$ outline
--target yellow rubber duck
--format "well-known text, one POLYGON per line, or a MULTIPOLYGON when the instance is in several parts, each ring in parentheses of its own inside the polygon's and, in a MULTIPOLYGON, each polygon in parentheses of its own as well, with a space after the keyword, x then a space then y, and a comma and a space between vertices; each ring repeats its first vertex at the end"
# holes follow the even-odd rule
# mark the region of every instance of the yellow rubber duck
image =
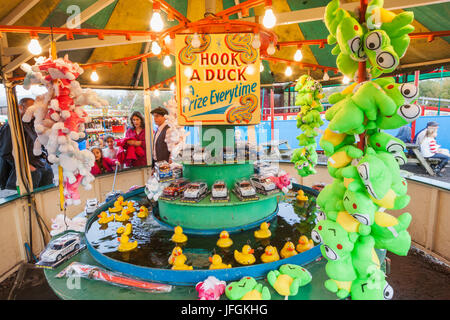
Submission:
POLYGON ((132 225, 131 223, 127 223, 125 227, 124 226, 120 227, 116 230, 116 233, 119 234, 125 235, 127 236, 131 234, 132 230, 132 225))
POLYGON ((215 254, 211 257, 209 257, 209 262, 210 260, 211 264, 209 267, 210 270, 217 269, 231 268, 232 267, 231 264, 226 264, 222 262, 222 258, 219 255, 215 254))
POLYGON ((174 233, 171 239, 171 241, 178 243, 183 243, 187 241, 188 239, 188 238, 184 233, 183 235, 183 230, 181 226, 176 226, 174 229, 174 233))
POLYGON ((109 212, 112 213, 117 213, 122 211, 123 209, 122 205, 120 205, 117 201, 114 203, 114 207, 110 208, 109 207, 109 212))
POLYGON ((300 237, 296 249, 299 253, 306 251, 314 247, 314 243, 312 239, 308 239, 308 237, 304 236, 304 235, 300 237))
POLYGON ((128 201, 127 204, 127 211, 130 213, 137 211, 136 210, 134 206, 134 203, 132 201, 128 201))
POLYGON ((172 252, 168 260, 168 263, 172 265, 174 264, 175 258, 180 257, 180 260, 184 261, 183 262, 183 263, 187 261, 187 257, 182 253, 182 251, 181 247, 177 246, 172 250, 172 252))
POLYGON ((122 210, 120 215, 118 214, 116 214, 114 215, 115 221, 119 222, 123 222, 128 221, 130 217, 128 215, 126 212, 126 210, 122 210))
POLYGON ((265 263, 277 261, 280 259, 277 249, 274 247, 269 245, 269 246, 266 247, 264 252, 261 256, 261 261, 265 263))
POLYGON ((138 244, 137 241, 131 242, 129 242, 129 238, 127 235, 123 235, 119 238, 118 239, 120 243, 118 247, 118 251, 121 252, 125 252, 130 251, 136 248, 138 244))
POLYGON ((232 239, 229 237, 229 233, 225 230, 221 232, 219 237, 220 237, 216 244, 217 246, 222 248, 226 248, 230 247, 233 243, 232 239))
POLYGON ((144 207, 146 206, 141 206, 137 215, 140 218, 145 218, 147 217, 149 213, 148 208, 144 207))
POLYGON ((114 220, 114 215, 108 216, 107 212, 103 211, 98 215, 98 223, 101 224, 106 224, 114 220))
POLYGON ((309 198, 305 195, 303 190, 301 189, 296 193, 298 193, 296 197, 298 203, 302 204, 306 202, 308 199, 309 198))
POLYGON ((284 246, 280 252, 280 254, 283 259, 296 255, 297 253, 295 249, 295 245, 291 241, 287 241, 284 246))
POLYGON ((176 270, 193 270, 193 267, 185 264, 185 260, 180 256, 176 256, 174 260, 173 265, 171 269, 176 270))
POLYGON ((271 236, 271 232, 269 229, 270 223, 264 222, 260 225, 260 229, 255 231, 254 234, 255 238, 263 239, 268 238, 271 236))
POLYGON ((234 251, 234 257, 237 262, 243 265, 250 265, 254 263, 256 259, 254 255, 253 256, 254 250, 247 244, 242 247, 242 253, 237 250, 234 251))

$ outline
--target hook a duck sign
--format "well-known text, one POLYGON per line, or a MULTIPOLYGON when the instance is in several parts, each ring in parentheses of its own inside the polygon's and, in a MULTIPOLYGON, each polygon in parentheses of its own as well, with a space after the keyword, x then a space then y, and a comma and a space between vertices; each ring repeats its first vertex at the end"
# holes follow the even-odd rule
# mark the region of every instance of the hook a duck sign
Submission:
POLYGON ((239 33, 237 34, 214 34, 176 35, 175 42, 177 55, 176 60, 177 91, 178 101, 178 119, 179 125, 194 125, 194 123, 200 122, 205 125, 254 125, 260 123, 260 61, 259 50, 252 48, 253 34, 249 33, 239 33))

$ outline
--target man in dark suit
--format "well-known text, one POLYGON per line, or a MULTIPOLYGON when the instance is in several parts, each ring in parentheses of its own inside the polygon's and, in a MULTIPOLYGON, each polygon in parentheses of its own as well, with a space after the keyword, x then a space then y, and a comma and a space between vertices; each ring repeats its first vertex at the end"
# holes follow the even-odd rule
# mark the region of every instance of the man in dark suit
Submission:
POLYGON ((167 145, 165 141, 166 133, 169 127, 166 122, 166 120, 164 116, 168 114, 167 110, 161 107, 159 107, 151 111, 152 116, 155 123, 158 127, 157 131, 156 131, 153 139, 152 154, 153 159, 152 166, 159 161, 166 161, 170 163, 172 162, 170 158, 170 153, 167 145))

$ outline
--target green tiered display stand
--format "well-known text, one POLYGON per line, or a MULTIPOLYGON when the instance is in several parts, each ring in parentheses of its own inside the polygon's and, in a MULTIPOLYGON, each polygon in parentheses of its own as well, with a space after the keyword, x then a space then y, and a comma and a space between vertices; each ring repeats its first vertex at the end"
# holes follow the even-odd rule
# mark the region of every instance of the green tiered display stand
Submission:
MULTIPOLYGON (((179 200, 167 200, 159 199, 159 217, 162 222, 172 226, 181 225, 186 233, 219 233, 223 230, 233 231, 238 230, 244 230, 255 227, 255 223, 259 223, 273 218, 276 211, 281 193, 279 192, 269 195, 258 194, 259 200, 241 201, 230 191, 234 186, 235 182, 243 178, 249 178, 254 172, 253 161, 217 164, 207 164, 183 163, 183 176, 190 181, 196 181, 201 180, 206 182, 209 189, 216 180, 224 180, 227 184, 230 194, 230 202, 210 202, 210 194, 197 203, 186 203, 179 200)), ((212 142, 204 136, 208 129, 216 129, 216 138, 222 138, 225 146, 234 148, 234 126, 204 126, 199 135, 201 147, 205 147, 212 142)))

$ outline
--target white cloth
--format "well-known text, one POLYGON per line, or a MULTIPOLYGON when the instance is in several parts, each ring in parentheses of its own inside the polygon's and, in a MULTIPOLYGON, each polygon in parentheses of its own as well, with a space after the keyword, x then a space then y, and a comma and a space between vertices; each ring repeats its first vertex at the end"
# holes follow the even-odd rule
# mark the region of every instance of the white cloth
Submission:
POLYGON ((157 161, 156 153, 156 149, 155 151, 156 146, 156 142, 159 136, 163 129, 167 124, 165 120, 165 122, 159 126, 154 137, 153 141, 153 145, 152 152, 153 160, 157 161))
POLYGON ((114 147, 112 150, 108 147, 107 147, 102 150, 103 156, 112 159, 117 159, 117 154, 119 150, 119 148, 118 147, 114 147))
POLYGON ((422 154, 425 158, 431 157, 437 152, 433 152, 432 146, 433 148, 433 142, 435 145, 435 139, 431 137, 425 137, 422 141, 420 145, 420 150, 422 154))

